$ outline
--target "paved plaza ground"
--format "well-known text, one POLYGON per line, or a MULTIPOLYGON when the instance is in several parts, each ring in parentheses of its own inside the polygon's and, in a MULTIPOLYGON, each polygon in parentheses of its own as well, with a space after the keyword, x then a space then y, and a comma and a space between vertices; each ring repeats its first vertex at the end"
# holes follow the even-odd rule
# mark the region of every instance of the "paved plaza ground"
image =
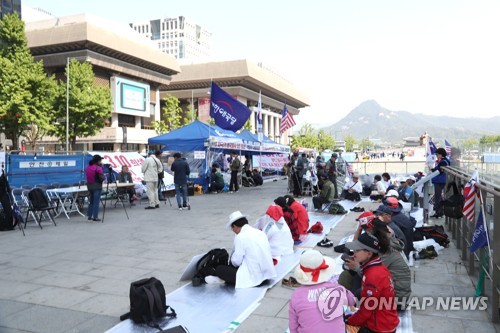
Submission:
MULTIPOLYGON (((144 210, 145 204, 126 209, 131 219, 128 221, 122 207, 107 209, 104 223, 89 222, 86 218, 73 214, 70 221, 62 217, 57 218, 57 228, 49 222, 44 222, 42 231, 33 222, 28 226, 25 238, 20 231, 0 233, 0 333, 35 332, 40 333, 75 332, 103 332, 119 322, 118 316, 128 311, 129 302, 128 295, 130 282, 146 277, 155 276, 164 283, 167 294, 184 284, 177 280, 191 257, 217 247, 231 248, 233 235, 224 228, 228 215, 236 209, 250 215, 250 222, 261 216, 276 197, 285 194, 287 181, 266 182, 262 187, 241 189, 239 193, 209 194, 191 197, 191 211, 179 211, 173 199, 171 207, 162 203, 160 209, 144 210)), ((453 245, 434 260, 421 261, 419 268, 412 272, 414 280, 413 289, 417 296, 455 295, 460 296, 473 295, 474 288, 460 261, 459 254, 453 245)), ((412 313, 414 332, 462 332, 491 333, 500 330, 490 323, 486 311, 459 311, 435 312, 426 310, 412 313)), ((284 332, 288 324, 288 301, 293 291, 277 285, 268 291, 262 303, 237 331, 242 332, 284 332)), ((328 236, 336 242, 345 235, 354 231, 354 214, 349 213, 328 236)), ((333 249, 320 249, 324 254, 334 256, 333 249)))

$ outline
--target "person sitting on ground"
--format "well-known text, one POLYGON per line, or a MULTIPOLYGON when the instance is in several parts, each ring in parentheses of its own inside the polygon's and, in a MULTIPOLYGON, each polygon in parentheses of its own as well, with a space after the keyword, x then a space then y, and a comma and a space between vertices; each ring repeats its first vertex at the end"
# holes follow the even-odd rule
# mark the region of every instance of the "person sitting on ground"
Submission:
MULTIPOLYGON (((129 201, 131 205, 135 205, 134 201, 138 199, 136 195, 136 191, 134 186, 129 186, 131 187, 119 188, 117 189, 117 193, 120 195, 127 193, 129 197, 129 201)), ((122 166, 122 170, 121 171, 118 175, 118 182, 123 183, 133 183, 132 175, 131 174, 127 166, 122 166)))
POLYGON ((257 169, 253 169, 252 172, 252 178, 256 186, 260 186, 263 185, 263 179, 258 170, 257 169))
POLYGON ((391 177, 389 173, 385 172, 380 176, 382 177, 381 181, 384 185, 386 189, 386 190, 393 189, 394 187, 393 183, 391 181, 391 177))
POLYGON ((361 327, 360 332, 395 332, 399 322, 398 314, 395 306, 378 306, 374 307, 369 305, 378 300, 379 305, 383 301, 393 305, 395 301, 395 291, 391 275, 388 269, 382 262, 379 256, 380 248, 380 243, 378 239, 369 233, 362 233, 356 241, 346 243, 346 247, 354 252, 353 256, 353 260, 360 264, 363 275, 361 291, 361 297, 365 299, 369 298, 376 299, 371 302, 362 302, 358 311, 354 314, 346 319, 348 325, 361 327))
POLYGON ((374 188, 370 196, 370 199, 374 201, 378 201, 382 199, 386 193, 387 189, 382 181, 382 177, 379 175, 375 175, 374 178, 374 182, 373 184, 374 188))
POLYGON ((211 175, 211 182, 209 186, 209 192, 213 192, 220 193, 223 189, 225 185, 223 176, 216 168, 212 168, 211 175))
POLYGON ((279 197, 274 200, 274 203, 282 208, 283 214, 284 219, 288 226, 290 230, 294 243, 300 242, 300 238, 299 227, 296 219, 293 218, 293 212, 287 204, 287 200, 283 197, 279 197))
POLYGON ((407 246, 407 242, 405 234, 397 224, 392 221, 392 215, 393 211, 390 208, 385 205, 381 205, 373 212, 376 217, 387 225, 390 231, 397 239, 402 241, 404 244, 405 249, 407 246))
POLYGON ((267 210, 265 215, 257 220, 253 227, 263 231, 267 236, 270 246, 274 264, 278 263, 283 255, 288 255, 293 253, 294 240, 293 240, 291 232, 284 218, 283 211, 281 207, 277 205, 270 205, 267 210))
POLYGON ((343 198, 347 200, 356 201, 360 201, 361 199, 361 194, 363 190, 361 182, 359 180, 359 174, 355 172, 344 185, 343 190, 341 194, 341 198, 343 198))
POLYGON ((404 252, 408 258, 410 252, 414 250, 413 245, 413 240, 414 228, 416 224, 416 221, 411 219, 406 215, 402 211, 402 206, 395 197, 387 197, 384 201, 384 205, 392 212, 391 221, 400 228, 404 235, 406 240, 404 252))
MULTIPOLYGON (((405 245, 391 234, 386 224, 375 217, 372 212, 364 212, 358 218, 359 224, 354 236, 354 240, 358 239, 363 231, 371 234, 379 240, 380 251, 379 255, 383 263, 389 270, 393 279, 396 299, 401 302, 398 306, 398 310, 402 309, 411 295, 411 272, 403 256, 402 251, 405 245)), ((362 272, 359 264, 352 260, 353 259, 345 256, 345 266, 347 270, 343 271, 339 277, 339 283, 353 292, 355 296, 360 296, 360 290, 362 278, 362 272)))
POLYGON ((298 201, 294 200, 293 196, 289 195, 285 195, 284 197, 286 201, 286 205, 288 205, 293 212, 292 218, 296 221, 299 229, 299 233, 303 235, 306 234, 309 228, 309 218, 308 213, 304 206, 298 201))
POLYGON ((331 203, 334 199, 335 193, 335 188, 333 184, 326 174, 324 173, 320 175, 320 182, 322 183, 321 187, 321 191, 318 196, 313 197, 312 199, 314 207, 317 211, 321 209, 323 204, 331 203))
POLYGON ((229 219, 226 225, 227 229, 232 230, 235 234, 232 253, 231 253, 229 265, 220 265, 215 268, 215 272, 216 276, 206 276, 204 280, 208 283, 224 282, 231 285, 235 285, 236 288, 249 288, 261 285, 265 281, 276 277, 276 272, 274 266, 269 242, 264 232, 248 225, 247 216, 242 214, 239 210, 230 214, 229 219))
POLYGON ((410 181, 412 180, 408 179, 401 179, 400 184, 400 186, 398 190, 399 198, 401 200, 404 202, 409 203, 411 204, 410 211, 413 209, 414 201, 414 192, 411 188, 410 181))
POLYGON ((335 262, 331 258, 323 256, 319 251, 313 250, 307 250, 301 256, 299 265, 295 271, 295 278, 302 286, 296 288, 291 298, 289 308, 289 325, 290 333, 342 332, 345 332, 345 324, 343 318, 343 306, 347 305, 351 306, 355 305, 355 300, 351 292, 330 279, 334 273, 335 262), (321 305, 325 305, 325 311, 322 311, 321 305))

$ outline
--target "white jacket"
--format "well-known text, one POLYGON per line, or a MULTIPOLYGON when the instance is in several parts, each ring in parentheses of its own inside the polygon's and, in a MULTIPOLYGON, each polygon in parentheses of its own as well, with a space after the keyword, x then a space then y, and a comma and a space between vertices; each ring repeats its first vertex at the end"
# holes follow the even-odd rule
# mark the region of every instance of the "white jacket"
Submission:
POLYGON ((254 227, 263 231, 266 235, 270 244, 271 249, 271 253, 274 258, 279 259, 283 255, 293 254, 293 250, 294 242, 288 225, 282 216, 277 222, 267 214, 258 219, 254 227))
POLYGON ((260 285, 264 280, 276 277, 276 274, 272 259, 270 246, 266 236, 263 232, 246 224, 241 229, 240 233, 235 236, 233 248, 233 252, 231 256, 231 263, 238 268, 236 276, 236 288, 245 288, 254 287, 260 285))
POLYGON ((154 155, 152 155, 147 158, 144 161, 141 167, 141 170, 144 176, 144 180, 147 182, 149 181, 151 182, 158 181, 158 173, 163 171, 163 167, 161 161, 157 159, 154 155))
POLYGON ((345 190, 349 190, 350 189, 354 190, 355 192, 362 193, 363 189, 361 184, 359 180, 355 183, 354 182, 351 177, 345 184, 344 187, 345 190))

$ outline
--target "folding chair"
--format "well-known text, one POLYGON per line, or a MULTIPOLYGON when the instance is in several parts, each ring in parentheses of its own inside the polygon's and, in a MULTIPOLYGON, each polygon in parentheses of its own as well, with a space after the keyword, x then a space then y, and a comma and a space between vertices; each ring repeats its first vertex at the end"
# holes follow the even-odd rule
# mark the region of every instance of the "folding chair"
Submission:
POLYGON ((41 223, 44 212, 54 224, 56 227, 56 223, 51 213, 51 210, 56 215, 55 207, 51 205, 48 198, 43 190, 39 188, 34 188, 27 193, 28 209, 26 216, 25 223, 25 229, 29 214, 31 213, 39 227, 42 229, 41 223), (39 213, 39 215, 36 214, 39 213))
POLYGON ((18 206, 21 213, 22 215, 26 212, 28 208, 28 204, 24 196, 23 195, 23 191, 27 191, 20 188, 14 188, 13 190, 12 188, 12 193, 13 203, 14 203, 18 206))
POLYGON ((26 190, 30 190, 34 187, 31 185, 23 185, 22 184, 21 189, 26 190))

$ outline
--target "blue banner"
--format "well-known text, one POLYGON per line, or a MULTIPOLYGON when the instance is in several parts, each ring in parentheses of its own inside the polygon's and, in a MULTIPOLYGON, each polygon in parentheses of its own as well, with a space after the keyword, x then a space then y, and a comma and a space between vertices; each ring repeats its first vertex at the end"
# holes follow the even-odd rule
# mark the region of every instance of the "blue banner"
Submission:
POLYGON ((235 132, 243 127, 246 121, 250 118, 251 112, 246 106, 212 82, 211 91, 210 116, 215 119, 215 124, 224 129, 235 132))
POLYGON ((474 252, 478 249, 485 247, 488 243, 485 226, 483 218, 483 213, 484 212, 480 211, 475 228, 470 248, 470 253, 474 252))

